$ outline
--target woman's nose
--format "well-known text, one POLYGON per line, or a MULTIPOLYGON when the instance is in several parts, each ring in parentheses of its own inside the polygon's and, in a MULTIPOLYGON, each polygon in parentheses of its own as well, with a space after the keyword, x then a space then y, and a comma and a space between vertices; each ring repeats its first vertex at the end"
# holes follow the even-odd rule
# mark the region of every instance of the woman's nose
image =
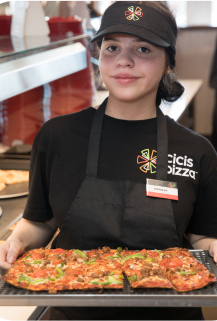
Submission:
POLYGON ((124 52, 124 51, 120 53, 117 60, 117 66, 124 67, 133 67, 134 63, 134 61, 131 54, 128 52, 124 52))

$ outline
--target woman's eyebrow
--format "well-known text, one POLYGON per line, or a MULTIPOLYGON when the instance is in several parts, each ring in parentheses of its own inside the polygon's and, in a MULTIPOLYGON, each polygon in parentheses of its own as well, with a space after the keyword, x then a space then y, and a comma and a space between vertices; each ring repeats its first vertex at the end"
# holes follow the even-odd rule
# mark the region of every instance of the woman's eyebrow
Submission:
MULTIPOLYGON (((105 37, 107 38, 103 38, 103 42, 108 41, 114 41, 119 42, 121 41, 117 38, 109 37, 105 37)), ((148 42, 140 38, 137 38, 132 41, 134 42, 141 42, 146 43, 148 42)))
POLYGON ((104 38, 103 37, 103 42, 107 41, 111 41, 109 40, 114 41, 118 42, 119 40, 116 38, 108 37, 104 38))
POLYGON ((147 41, 144 41, 146 40, 139 38, 137 38, 132 41, 134 42, 140 42, 147 43, 147 41))

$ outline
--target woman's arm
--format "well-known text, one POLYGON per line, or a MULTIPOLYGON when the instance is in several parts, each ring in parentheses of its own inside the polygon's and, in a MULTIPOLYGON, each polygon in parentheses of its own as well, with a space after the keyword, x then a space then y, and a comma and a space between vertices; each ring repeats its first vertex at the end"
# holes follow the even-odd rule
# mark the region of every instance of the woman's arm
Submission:
POLYGON ((187 232, 186 237, 193 247, 195 249, 199 249, 208 250, 210 255, 212 256, 215 262, 217 262, 217 239, 205 236, 193 234, 192 233, 188 233, 187 232))
POLYGON ((54 218, 50 220, 43 222, 39 222, 31 221, 23 219, 18 223, 13 232, 10 236, 6 242, 0 245, 0 266, 7 268, 11 267, 11 263, 20 255, 24 252, 31 249, 38 248, 42 247, 47 245, 53 236, 57 228, 56 222, 55 222, 54 218))

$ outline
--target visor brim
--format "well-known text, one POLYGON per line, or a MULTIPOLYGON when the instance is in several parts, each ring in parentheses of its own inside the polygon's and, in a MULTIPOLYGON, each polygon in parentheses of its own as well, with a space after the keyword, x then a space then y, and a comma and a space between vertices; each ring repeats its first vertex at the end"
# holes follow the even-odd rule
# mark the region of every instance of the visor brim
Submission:
POLYGON ((135 36, 153 44, 157 46, 164 47, 170 47, 170 44, 167 42, 162 38, 155 33, 145 28, 139 26, 124 24, 120 24, 116 25, 113 25, 108 27, 97 33, 96 36, 90 41, 93 42, 109 34, 118 33, 127 34, 135 36))

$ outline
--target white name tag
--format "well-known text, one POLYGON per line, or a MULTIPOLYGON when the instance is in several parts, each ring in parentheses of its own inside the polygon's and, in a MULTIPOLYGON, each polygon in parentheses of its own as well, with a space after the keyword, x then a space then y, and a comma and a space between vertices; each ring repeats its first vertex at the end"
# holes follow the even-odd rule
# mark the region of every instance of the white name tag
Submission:
POLYGON ((178 200, 178 191, 177 184, 176 182, 160 181, 162 180, 148 179, 147 177, 146 182, 146 195, 152 197, 162 198, 174 200, 178 200))

